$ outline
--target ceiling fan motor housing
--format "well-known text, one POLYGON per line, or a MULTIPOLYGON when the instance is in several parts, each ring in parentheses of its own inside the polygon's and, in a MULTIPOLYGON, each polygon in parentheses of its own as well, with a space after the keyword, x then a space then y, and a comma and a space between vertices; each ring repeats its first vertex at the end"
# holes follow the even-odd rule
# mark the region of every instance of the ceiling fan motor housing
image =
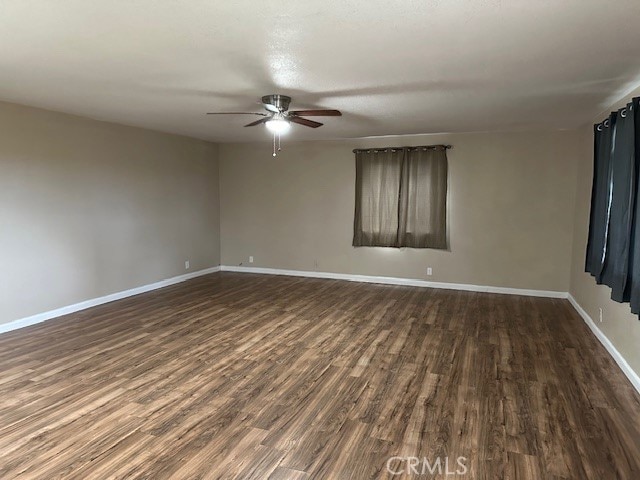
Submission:
POLYGON ((280 112, 284 112, 288 110, 291 101, 291 97, 283 95, 277 94, 273 94, 271 95, 267 95, 262 97, 262 103, 272 105, 278 108, 280 112))

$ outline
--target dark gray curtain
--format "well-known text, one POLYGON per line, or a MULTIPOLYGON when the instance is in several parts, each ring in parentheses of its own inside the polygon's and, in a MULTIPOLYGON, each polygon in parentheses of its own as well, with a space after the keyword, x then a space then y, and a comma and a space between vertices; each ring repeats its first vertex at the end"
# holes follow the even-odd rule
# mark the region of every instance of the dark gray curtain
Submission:
POLYGON ((594 170, 592 191, 590 225, 587 250, 586 270, 596 278, 597 283, 601 283, 601 278, 605 259, 607 240, 610 208, 611 176, 611 151, 617 113, 613 112, 607 120, 600 124, 595 126, 595 133, 594 170))
POLYGON ((634 162, 635 174, 635 190, 634 201, 632 204, 632 224, 629 253, 629 268, 625 290, 624 301, 630 301, 631 307, 631 311, 636 314, 640 314, 640 194, 639 190, 640 160, 640 98, 634 98, 631 106, 627 111, 627 117, 631 111, 634 122, 635 138, 634 144, 635 150, 635 158, 634 162))
POLYGON ((624 294, 629 266, 629 252, 635 193, 635 124, 632 103, 617 112, 612 140, 609 178, 611 183, 608 222, 604 264, 602 269, 601 282, 612 288, 612 299, 619 302, 624 301, 624 294))
POLYGON ((373 246, 431 248, 447 249, 446 232, 447 160, 445 146, 434 147, 411 147, 374 150, 356 150, 356 195, 353 246, 373 246))
POLYGON ((617 112, 613 112, 606 121, 595 126, 594 135, 594 164, 591 211, 585 266, 587 271, 594 275, 597 282, 610 286, 612 290, 611 299, 620 302, 630 302, 632 312, 640 315, 640 126, 640 98, 634 98, 632 102, 617 112))
POLYGON ((591 198, 591 203, 589 227, 587 243, 585 266, 585 271, 594 275, 599 271, 597 266, 598 262, 598 253, 596 249, 596 238, 604 228, 601 225, 601 206, 604 196, 602 191, 603 185, 603 177, 602 172, 604 163, 601 156, 601 151, 604 138, 604 134, 603 125, 597 123, 594 127, 593 171, 591 198))

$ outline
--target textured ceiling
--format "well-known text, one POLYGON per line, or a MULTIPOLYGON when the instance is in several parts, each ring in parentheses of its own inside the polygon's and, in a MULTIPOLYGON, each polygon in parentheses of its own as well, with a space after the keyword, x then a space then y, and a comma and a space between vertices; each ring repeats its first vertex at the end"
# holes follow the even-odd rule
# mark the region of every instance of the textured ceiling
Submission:
POLYGON ((269 139, 264 127, 242 128, 255 117, 206 117, 205 111, 261 109, 257 102, 263 94, 282 93, 293 97, 292 108, 324 107, 342 109, 344 117, 320 119, 326 126, 316 130, 294 125, 289 136, 296 140, 420 133, 578 127, 640 83, 640 0, 431 0, 411 1, 367 0, 292 0, 270 1, 246 0, 3 0, 0 4, 0 96, 2 100, 217 141, 257 141, 269 139))

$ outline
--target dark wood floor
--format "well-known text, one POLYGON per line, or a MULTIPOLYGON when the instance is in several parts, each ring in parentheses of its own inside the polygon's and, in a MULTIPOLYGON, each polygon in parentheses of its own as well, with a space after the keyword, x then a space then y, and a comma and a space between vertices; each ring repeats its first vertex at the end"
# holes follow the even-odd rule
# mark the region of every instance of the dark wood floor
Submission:
POLYGON ((221 273, 92 309, 0 336, 0 478, 150 478, 362 479, 375 478, 457 478, 444 469, 463 471, 455 460, 462 460, 469 479, 640 479, 640 398, 567 301, 299 278, 221 273), (414 475, 404 457, 419 457, 418 472, 425 466, 443 475, 414 475), (392 470, 412 473, 393 476, 387 469, 387 459, 392 470))

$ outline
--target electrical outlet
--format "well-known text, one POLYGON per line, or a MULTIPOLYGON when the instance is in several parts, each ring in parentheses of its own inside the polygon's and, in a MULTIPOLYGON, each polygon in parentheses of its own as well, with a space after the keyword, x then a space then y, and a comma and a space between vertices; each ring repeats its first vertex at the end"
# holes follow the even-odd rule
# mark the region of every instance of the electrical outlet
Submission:
POLYGON ((428 267, 426 273, 429 276, 431 276, 433 272, 431 267, 428 267))
POLYGON ((190 267, 190 262, 191 261, 187 260, 185 262, 185 269, 189 269, 190 267))
POLYGON ((254 258, 253 256, 249 256, 249 263, 253 263, 254 262, 254 258))
POLYGON ((601 308, 599 308, 599 322, 602 323, 603 321, 603 309, 601 308))

